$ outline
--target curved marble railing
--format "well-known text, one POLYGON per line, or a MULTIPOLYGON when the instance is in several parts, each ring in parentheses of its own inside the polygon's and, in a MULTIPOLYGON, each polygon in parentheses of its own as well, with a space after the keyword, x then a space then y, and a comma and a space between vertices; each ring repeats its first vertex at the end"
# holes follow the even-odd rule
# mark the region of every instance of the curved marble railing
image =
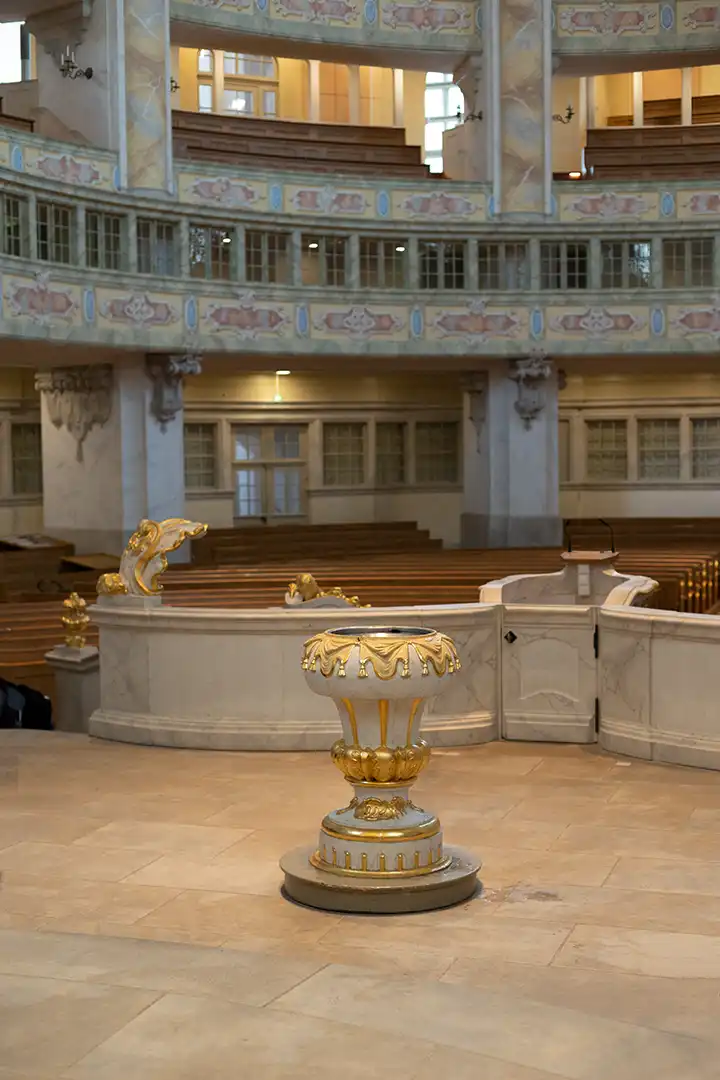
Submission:
POLYGON ((0 256, 3 305, 0 314, 0 336, 83 342, 174 351, 231 351, 393 355, 464 355, 474 347, 499 356, 522 356, 539 347, 556 355, 636 353, 706 353, 715 349, 720 335, 719 280, 706 290, 663 290, 660 242, 663 237, 716 236, 720 213, 720 195, 706 183, 557 185, 553 218, 543 225, 521 227, 496 218, 486 184, 392 182, 294 175, 217 167, 177 169, 175 199, 150 199, 119 190, 115 155, 46 140, 0 129, 0 183, 6 193, 19 196, 27 212, 25 257, 0 256), (189 276, 189 224, 234 228, 241 250, 244 229, 283 231, 289 236, 292 285, 247 284, 241 257, 229 280, 201 280, 189 276), (603 289, 598 277, 602 239, 656 240, 651 288, 615 292, 603 289), (478 287, 478 244, 506 239, 527 242, 530 288, 515 292, 481 292, 478 287), (540 289, 541 243, 545 240, 586 240, 590 246, 590 288, 570 293, 540 289), (302 285, 300 265, 303 233, 326 231, 348 237, 346 287, 324 288, 302 285), (361 287, 359 246, 361 238, 383 236, 408 243, 407 288, 375 290, 361 287), (442 291, 420 289, 418 244, 421 239, 456 239, 466 244, 466 288, 442 291), (133 242, 138 217, 173 220, 177 233, 177 277, 138 274, 133 242), (90 210, 120 214, 127 228, 121 271, 93 270, 89 281, 85 253, 85 221, 90 210), (70 265, 38 261, 34 228, 39 200, 61 204, 72 211, 70 265))
MULTIPOLYGON (((120 741, 200 748, 251 750, 328 750, 339 734, 337 711, 329 699, 318 700, 308 687, 300 665, 303 641, 322 630, 349 624, 347 611, 244 611, 161 607, 125 608, 111 602, 92 608, 92 617, 100 629, 101 669, 101 707, 90 720, 90 734, 120 741)), ((496 608, 473 605, 382 610, 383 621, 432 627, 453 637, 469 670, 441 696, 428 705, 423 735, 436 746, 461 745, 488 741, 497 737, 497 671, 473 662, 496 648, 496 608)), ((352 612, 352 625, 377 624, 378 611, 359 609, 352 612)))
MULTIPOLYGON (((503 737, 529 740, 598 743, 614 753, 720 770, 720 722, 714 673, 720 653, 720 617, 639 608, 543 604, 466 604, 381 610, 383 623, 430 626, 454 638, 463 667, 450 687, 430 703, 423 731, 435 746, 468 745, 503 737)), ((339 735, 337 714, 328 702, 316 700, 307 687, 300 666, 303 641, 321 630, 348 624, 347 611, 251 611, 166 607, 157 601, 141 601, 136 605, 106 597, 89 613, 100 629, 101 705, 90 720, 90 733, 98 737, 144 744, 216 749, 277 750, 326 750, 339 735)), ((352 624, 377 624, 378 610, 353 610, 352 624)))

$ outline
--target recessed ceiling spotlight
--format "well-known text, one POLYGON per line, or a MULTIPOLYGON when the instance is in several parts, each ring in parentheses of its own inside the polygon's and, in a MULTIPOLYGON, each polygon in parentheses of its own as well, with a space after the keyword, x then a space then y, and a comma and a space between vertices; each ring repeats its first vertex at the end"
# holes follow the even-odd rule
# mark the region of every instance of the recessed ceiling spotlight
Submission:
POLYGON ((312 242, 308 244, 308 248, 312 250, 318 249, 319 245, 317 242, 312 242))

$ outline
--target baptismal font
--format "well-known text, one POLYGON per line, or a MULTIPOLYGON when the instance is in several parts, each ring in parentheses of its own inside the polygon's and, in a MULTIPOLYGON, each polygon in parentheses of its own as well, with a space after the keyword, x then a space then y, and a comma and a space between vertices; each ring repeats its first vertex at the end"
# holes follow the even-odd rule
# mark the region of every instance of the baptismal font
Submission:
POLYGON ((441 823, 433 813, 418 806, 410 797, 411 786, 429 762, 431 750, 419 734, 426 699, 439 695, 448 679, 456 677, 462 665, 453 640, 429 628, 357 626, 325 631, 305 641, 302 664, 309 687, 319 695, 332 698, 338 710, 343 736, 331 747, 331 759, 354 790, 348 805, 328 813, 322 821, 317 845, 288 853, 281 861, 287 896, 299 902, 329 910, 385 913, 427 910, 466 901, 476 891, 479 863, 465 853, 444 848, 441 823))

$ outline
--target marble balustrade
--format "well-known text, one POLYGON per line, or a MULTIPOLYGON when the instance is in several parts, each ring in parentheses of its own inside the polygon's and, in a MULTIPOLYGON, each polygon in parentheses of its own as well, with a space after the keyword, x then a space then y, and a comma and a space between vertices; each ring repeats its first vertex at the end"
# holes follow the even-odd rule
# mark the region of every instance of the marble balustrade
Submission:
POLYGON ((613 753, 720 770, 720 713, 714 673, 720 653, 720 617, 636 608, 557 604, 470 604, 345 612, 243 611, 164 607, 157 601, 129 603, 112 599, 90 612, 100 629, 101 703, 90 722, 91 735, 120 741, 194 748, 283 751, 328 749, 340 733, 334 706, 310 694, 300 668, 301 642, 321 629, 349 624, 396 624, 434 627, 455 639, 463 665, 460 679, 429 705, 424 724, 425 737, 435 746, 462 746, 503 738, 542 741, 595 742, 613 753))

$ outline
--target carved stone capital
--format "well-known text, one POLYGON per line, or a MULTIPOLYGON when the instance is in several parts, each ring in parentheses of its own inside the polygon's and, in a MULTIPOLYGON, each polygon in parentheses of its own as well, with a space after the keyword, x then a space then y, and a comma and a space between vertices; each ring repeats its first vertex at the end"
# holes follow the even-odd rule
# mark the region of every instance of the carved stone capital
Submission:
POLYGON ((486 419, 487 392, 488 378, 486 373, 474 373, 461 378, 461 387, 468 397, 468 416, 475 430, 476 436, 476 446, 479 454, 481 450, 481 440, 484 423, 486 419))
POLYGON ((52 424, 58 429, 65 427, 77 443, 76 458, 78 462, 83 462, 83 444, 91 429, 97 425, 102 427, 110 417, 112 401, 113 371, 110 365, 67 367, 36 374, 35 388, 45 395, 48 412, 52 424))
POLYGON ((146 360, 146 371, 153 385, 151 408, 152 414, 159 423, 162 431, 166 432, 167 426, 183 408, 182 381, 185 377, 199 374, 201 370, 201 358, 193 353, 167 356, 149 356, 146 360))
POLYGON ((552 363, 543 352, 538 352, 526 358, 512 361, 509 376, 517 384, 518 396, 514 406, 515 410, 522 420, 526 429, 530 429, 533 422, 545 406, 545 384, 554 372, 552 363))

